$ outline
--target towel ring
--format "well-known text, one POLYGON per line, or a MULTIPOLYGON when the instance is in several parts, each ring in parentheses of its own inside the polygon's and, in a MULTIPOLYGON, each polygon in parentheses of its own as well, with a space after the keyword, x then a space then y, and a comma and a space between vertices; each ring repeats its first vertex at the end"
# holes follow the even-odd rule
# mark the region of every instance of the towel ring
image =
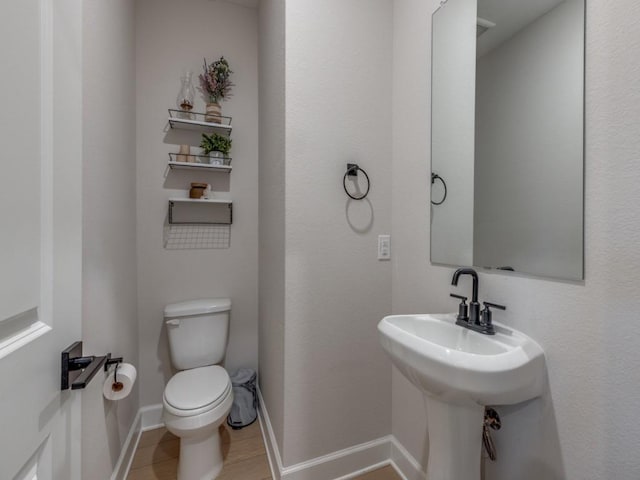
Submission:
POLYGON ((351 199, 358 200, 363 200, 368 194, 370 190, 370 180, 365 170, 361 168, 356 164, 347 164, 347 170, 343 178, 343 185, 345 192, 351 199), (367 181, 367 187, 365 193, 358 197, 353 195, 349 192, 347 188, 346 181, 348 176, 357 176, 359 171, 361 171, 365 177, 367 181))
POLYGON ((432 186, 434 184, 436 179, 441 181, 442 184, 444 188, 444 195, 441 201, 439 202, 434 202, 432 199, 431 202, 434 205, 440 205, 444 203, 447 197, 447 186, 443 178, 441 177, 437 174, 432 172, 431 175, 431 182, 432 186))

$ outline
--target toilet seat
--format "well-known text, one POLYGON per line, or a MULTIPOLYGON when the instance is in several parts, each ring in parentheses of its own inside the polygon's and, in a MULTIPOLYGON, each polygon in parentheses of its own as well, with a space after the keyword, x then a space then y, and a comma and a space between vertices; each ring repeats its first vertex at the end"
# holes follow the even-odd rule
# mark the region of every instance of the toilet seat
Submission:
POLYGON ((171 414, 182 417, 199 415, 213 409, 225 401, 232 391, 231 381, 225 369, 216 365, 204 367, 200 367, 179 372, 170 379, 165 388, 163 402, 166 410, 171 414))

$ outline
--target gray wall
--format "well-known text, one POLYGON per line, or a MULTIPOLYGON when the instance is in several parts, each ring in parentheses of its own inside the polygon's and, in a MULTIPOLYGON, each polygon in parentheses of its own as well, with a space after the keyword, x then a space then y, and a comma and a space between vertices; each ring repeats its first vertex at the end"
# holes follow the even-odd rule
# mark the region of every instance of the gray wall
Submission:
POLYGON ((390 378, 386 359, 377 339, 376 323, 390 310, 390 263, 377 261, 377 236, 390 230, 391 133, 390 129, 391 39, 392 3, 388 0, 327 1, 297 0, 286 4, 286 211, 285 396, 283 465, 290 465, 380 437, 388 433, 390 425, 390 378), (372 183, 371 192, 365 201, 349 201, 343 190, 342 181, 347 162, 356 162, 367 171, 372 183))
POLYGON ((284 420, 284 382, 285 260, 285 0, 261 0, 259 13, 260 63, 259 73, 260 79, 260 159, 259 180, 259 340, 260 389, 265 402, 269 407, 269 415, 280 452, 283 448, 284 420))
POLYGON ((390 431, 390 369, 377 339, 376 324, 390 309, 390 263, 377 261, 377 236, 390 230, 391 131, 390 124, 391 2, 387 0, 344 2, 337 0, 320 3, 308 0, 285 3, 280 1, 264 1, 261 6, 261 117, 261 159, 260 194, 261 202, 260 315, 261 385, 285 467, 384 436, 390 431), (366 201, 349 201, 341 185, 347 162, 355 162, 368 171, 373 186, 366 201))
MULTIPOLYGON (((83 249, 82 335, 86 354, 102 354, 110 352, 138 366, 138 331, 136 305, 136 276, 135 105, 134 13, 133 3, 127 0, 102 1, 88 0, 83 3, 84 12, 83 41, 83 249)), ((137 387, 128 398, 119 402, 107 402, 102 395, 103 374, 98 374, 82 394, 82 478, 109 479, 139 407, 137 387)))
MULTIPOLYGON (((525 332, 540 343, 546 352, 551 392, 542 399, 513 407, 500 407, 504 428, 494 436, 501 461, 486 466, 485 479, 504 480, 639 478, 640 470, 636 449, 640 439, 640 426, 634 416, 640 408, 640 355, 637 348, 640 338, 637 322, 640 251, 639 169, 637 160, 640 144, 637 130, 640 102, 636 87, 640 69, 636 58, 640 42, 640 4, 632 0, 613 2, 588 2, 586 97, 586 281, 573 283, 485 274, 480 274, 480 297, 508 305, 509 309, 495 318, 525 332)), ((393 312, 398 313, 455 311, 455 302, 448 298, 451 269, 432 266, 428 260, 429 219, 424 210, 415 208, 415 200, 428 201, 426 152, 429 148, 429 48, 430 16, 437 3, 418 0, 396 0, 394 9, 395 43, 393 222, 395 257, 393 275, 393 312)), ((394 371, 392 431, 399 440, 419 461, 426 462, 426 424, 422 396, 399 373, 394 371)))
POLYGON ((481 266, 510 266, 520 272, 553 277, 580 279, 582 275, 583 126, 584 30, 584 0, 570 0, 561 4, 479 59, 477 65, 476 102, 474 248, 473 264, 481 266))
MULTIPOLYGON (((233 303, 226 366, 231 373, 238 367, 258 367, 258 337, 257 314, 258 292, 258 29, 256 10, 227 3, 204 0, 137 0, 136 5, 136 59, 138 263, 138 302, 141 405, 161 403, 163 389, 172 372, 163 320, 163 309, 166 304, 195 298, 230 297, 233 303), (222 105, 223 113, 233 117, 233 170, 229 178, 222 174, 173 171, 165 175, 168 152, 178 152, 178 146, 171 143, 184 138, 174 131, 165 136, 168 108, 174 108, 184 69, 191 69, 199 75, 204 56, 210 61, 221 55, 228 59, 234 72, 234 95, 222 105), (214 184, 214 190, 227 191, 234 203, 234 222, 231 228, 231 248, 216 250, 164 250, 163 245, 163 227, 166 219, 168 198, 177 194, 184 194, 193 180, 214 184)), ((204 100, 197 94, 194 110, 203 112, 204 100)), ((194 144, 199 144, 199 135, 195 135, 194 144)))

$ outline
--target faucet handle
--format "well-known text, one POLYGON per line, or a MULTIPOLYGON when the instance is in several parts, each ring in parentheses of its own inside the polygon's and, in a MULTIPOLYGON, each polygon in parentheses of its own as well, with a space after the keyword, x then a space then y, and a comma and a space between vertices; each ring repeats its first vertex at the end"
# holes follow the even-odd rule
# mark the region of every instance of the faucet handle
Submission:
POLYGON ((502 310, 506 310, 505 306, 485 301, 483 303, 485 307, 481 313, 481 324, 486 333, 491 335, 495 333, 495 331, 492 322, 492 313, 490 308, 496 308, 502 310))
POLYGON ((489 311, 489 307, 494 308, 496 308, 502 310, 506 310, 506 306, 484 301, 483 304, 485 305, 485 309, 489 311))
POLYGON ((459 310, 457 318, 457 322, 468 322, 469 320, 468 310, 468 306, 465 302, 467 301, 467 297, 460 295, 450 293, 450 296, 461 300, 461 303, 459 305, 459 310))

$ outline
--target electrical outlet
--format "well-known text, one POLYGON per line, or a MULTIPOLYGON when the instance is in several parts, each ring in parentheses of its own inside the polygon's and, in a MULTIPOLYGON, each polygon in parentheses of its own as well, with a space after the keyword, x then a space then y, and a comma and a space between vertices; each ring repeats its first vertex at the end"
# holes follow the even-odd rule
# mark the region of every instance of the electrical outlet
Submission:
POLYGON ((391 256, 391 244, 390 235, 378 235, 378 260, 390 260, 391 256))

